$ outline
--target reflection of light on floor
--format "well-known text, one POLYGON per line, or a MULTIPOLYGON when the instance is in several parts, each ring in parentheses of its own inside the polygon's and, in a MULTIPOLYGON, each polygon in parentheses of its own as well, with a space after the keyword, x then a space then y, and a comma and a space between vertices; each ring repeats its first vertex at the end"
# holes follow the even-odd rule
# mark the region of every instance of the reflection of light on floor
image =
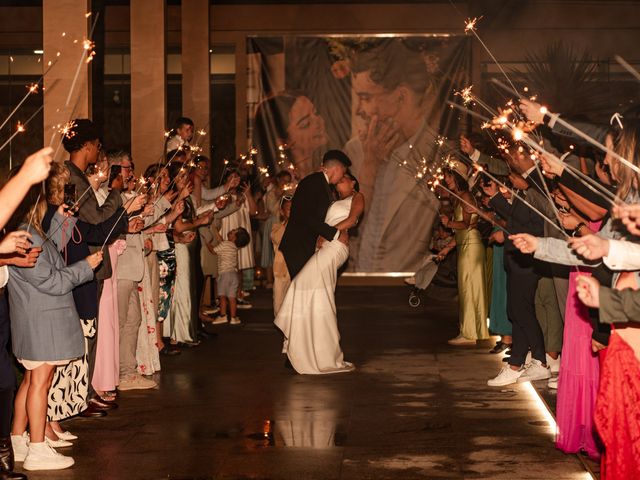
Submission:
MULTIPOLYGON (((557 433, 557 424, 554 417, 547 404, 543 400, 531 382, 526 382, 521 384, 532 400, 535 404, 537 409, 542 415, 548 423, 549 432, 555 436, 557 433)), ((576 480, 597 480, 598 477, 593 474, 589 471, 585 472, 581 472, 575 476, 576 480)))
POLYGON ((546 404, 539 395, 536 390, 530 382, 526 382, 522 384, 524 389, 528 394, 532 400, 535 404, 537 409, 543 416, 549 425, 549 433, 555 435, 557 432, 557 425, 555 419, 546 404))

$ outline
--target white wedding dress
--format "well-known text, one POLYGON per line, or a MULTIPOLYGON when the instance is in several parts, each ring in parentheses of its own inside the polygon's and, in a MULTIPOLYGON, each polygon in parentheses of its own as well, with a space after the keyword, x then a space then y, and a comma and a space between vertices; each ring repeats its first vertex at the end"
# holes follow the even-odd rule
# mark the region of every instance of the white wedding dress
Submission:
MULTIPOLYGON (((347 260, 349 253, 348 246, 337 240, 324 242, 322 247, 312 256, 291 283, 279 312, 274 323, 283 333, 285 337, 283 353, 287 353, 289 359, 295 370, 301 374, 327 374, 354 371, 354 365, 344 361, 340 343, 340 335, 338 330, 335 300, 335 292, 338 268, 347 260)), ((327 213, 325 222, 333 226, 346 219, 350 213, 352 197, 333 202, 327 213)))

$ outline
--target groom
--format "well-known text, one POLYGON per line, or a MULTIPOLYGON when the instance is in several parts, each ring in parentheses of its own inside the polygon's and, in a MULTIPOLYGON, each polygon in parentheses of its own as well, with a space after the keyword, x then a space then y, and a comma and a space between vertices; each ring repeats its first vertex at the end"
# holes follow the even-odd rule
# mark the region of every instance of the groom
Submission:
POLYGON ((348 240, 348 235, 346 231, 340 231, 324 222, 327 211, 334 199, 330 185, 334 185, 340 182, 351 163, 347 155, 339 150, 330 150, 324 155, 320 172, 313 173, 307 176, 299 183, 292 201, 290 217, 280 245, 280 250, 283 254, 291 279, 297 275, 315 252, 317 238, 321 236, 328 240, 338 239, 345 244, 348 240))

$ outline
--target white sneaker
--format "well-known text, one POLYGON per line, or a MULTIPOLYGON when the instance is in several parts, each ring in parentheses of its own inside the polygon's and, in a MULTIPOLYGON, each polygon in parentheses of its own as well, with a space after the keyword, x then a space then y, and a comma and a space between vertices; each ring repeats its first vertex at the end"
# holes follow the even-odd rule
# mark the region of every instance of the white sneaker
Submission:
POLYGON ((556 390, 558 389, 558 377, 553 377, 549 379, 547 384, 548 388, 556 390))
POLYGON ((119 384, 117 388, 122 391, 128 390, 143 389, 151 389, 157 387, 157 383, 153 380, 147 379, 140 375, 136 374, 133 374, 120 378, 119 384))
POLYGON ((54 432, 58 437, 60 439, 69 441, 76 440, 79 438, 75 435, 74 435, 68 431, 60 432, 58 432, 54 430, 54 432))
POLYGON ((487 385, 490 386, 504 386, 516 383, 520 380, 519 379, 524 372, 524 369, 514 370, 508 365, 502 368, 500 372, 495 378, 488 380, 487 385))
POLYGON ((28 452, 29 444, 29 438, 26 431, 21 435, 11 435, 11 439, 12 447, 14 454, 14 460, 17 462, 23 462, 28 452))
POLYGON ((39 443, 30 443, 28 452, 23 465, 24 470, 56 470, 68 468, 75 463, 73 458, 68 456, 63 455, 57 452, 51 447, 44 442, 39 443))
POLYGON ((237 325, 242 323, 240 319, 237 317, 232 317, 229 323, 232 325, 237 325))
POLYGON ((237 304, 237 308, 240 309, 250 309, 252 308, 252 304, 249 302, 244 300, 238 299, 237 304))
POLYGON ((219 312, 220 311, 219 307, 213 307, 211 308, 204 308, 202 312, 203 314, 208 315, 213 315, 219 312))
POLYGON ((45 436, 45 441, 50 447, 59 448, 64 447, 68 447, 74 445, 70 442, 62 439, 54 440, 50 439, 45 436))
POLYGON ((223 324, 228 323, 228 319, 226 315, 224 316, 219 316, 214 319, 211 323, 215 325, 218 324, 223 324))
POLYGON ((449 346, 450 345, 459 346, 476 345, 476 340, 468 339, 461 335, 458 336, 448 341, 449 346))
POLYGON ((560 356, 559 354, 557 359, 554 359, 547 354, 546 355, 546 362, 549 367, 552 374, 558 374, 560 369, 560 356))
POLYGON ((548 367, 542 365, 540 361, 536 359, 532 359, 531 364, 525 367, 523 374, 517 379, 518 383, 549 379, 551 377, 551 373, 548 367))

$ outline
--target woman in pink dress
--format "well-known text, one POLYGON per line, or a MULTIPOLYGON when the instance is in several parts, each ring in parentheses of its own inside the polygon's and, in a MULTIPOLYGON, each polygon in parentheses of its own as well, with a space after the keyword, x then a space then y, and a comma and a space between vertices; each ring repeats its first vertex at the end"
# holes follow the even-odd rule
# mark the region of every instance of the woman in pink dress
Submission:
MULTIPOLYGON (((595 404, 599 386, 600 368, 598 354, 592 351, 592 336, 593 328, 587 307, 578 299, 576 288, 576 279, 578 275, 590 275, 585 267, 580 267, 579 271, 575 268, 570 272, 569 289, 565 311, 565 321, 563 337, 563 347, 558 382, 556 412, 558 431, 557 430, 556 447, 566 453, 576 453, 583 450, 594 460, 599 459, 602 448, 596 429, 594 421, 595 404)), ((585 228, 580 229, 586 233, 599 230, 600 222, 589 224, 589 229, 585 228)))

